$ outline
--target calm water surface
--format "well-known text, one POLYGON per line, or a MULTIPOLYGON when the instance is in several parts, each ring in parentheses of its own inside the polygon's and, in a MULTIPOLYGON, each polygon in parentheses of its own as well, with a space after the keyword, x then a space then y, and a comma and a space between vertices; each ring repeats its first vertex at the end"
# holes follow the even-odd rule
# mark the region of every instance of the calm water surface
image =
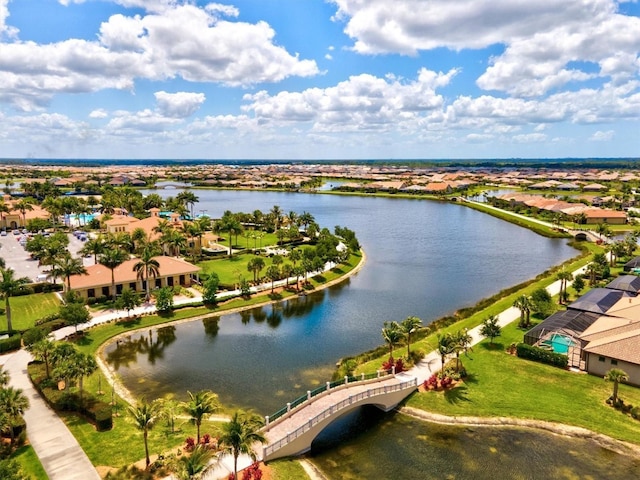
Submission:
MULTIPOLYGON (((106 357, 133 394, 153 398, 170 393, 182 398, 187 390, 213 389, 225 404, 252 408, 267 415, 308 390, 328 380, 338 359, 381 345, 380 329, 384 320, 401 320, 410 315, 420 316, 425 323, 530 278, 577 253, 562 240, 551 240, 458 205, 428 201, 261 192, 195 191, 201 200, 195 211, 219 218, 225 210, 250 212, 258 208, 265 212, 277 204, 285 211, 311 212, 322 226, 346 225, 356 232, 369 258, 363 270, 342 284, 317 293, 283 303, 238 314, 139 332, 107 348, 106 357)), ((313 444, 313 459, 331 479, 397 479, 399 472, 403 478, 445 478, 466 479, 629 478, 629 472, 637 472, 638 462, 614 454, 591 443, 526 430, 478 429, 433 425, 397 415, 383 415, 374 408, 366 408, 341 418, 322 433, 313 444)), ((175 195, 176 191, 156 191, 164 196, 175 195)))
MULTIPOLYGON (((356 232, 368 256, 364 269, 341 285, 284 303, 212 320, 192 322, 173 327, 163 334, 141 332, 106 350, 107 360, 115 366, 125 385, 137 395, 151 398, 169 393, 183 397, 186 391, 208 388, 218 393, 224 403, 253 408, 263 414, 269 414, 291 400, 329 379, 335 364, 340 358, 370 349, 382 343, 380 329, 385 320, 400 320, 415 314, 426 323, 461 307, 470 305, 507 287, 530 278, 577 253, 562 240, 550 240, 508 223, 455 204, 418 200, 266 192, 194 190, 200 199, 195 211, 204 211, 214 218, 221 216, 224 210, 251 212, 258 208, 267 213, 273 205, 279 205, 284 212, 311 212, 322 227, 347 226, 356 232)), ((156 190, 163 195, 175 195, 175 191, 156 190)))

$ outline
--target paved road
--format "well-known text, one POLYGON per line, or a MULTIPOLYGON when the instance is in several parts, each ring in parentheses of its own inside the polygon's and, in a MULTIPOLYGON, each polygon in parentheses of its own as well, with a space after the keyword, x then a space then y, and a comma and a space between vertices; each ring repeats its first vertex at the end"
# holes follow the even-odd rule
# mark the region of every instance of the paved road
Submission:
POLYGON ((31 404, 24 416, 27 426, 27 435, 50 480, 99 480, 100 477, 87 456, 64 423, 46 403, 32 385, 27 373, 26 364, 31 360, 31 356, 28 352, 23 350, 0 358, 0 362, 4 361, 4 367, 11 375, 10 385, 22 389, 31 404))

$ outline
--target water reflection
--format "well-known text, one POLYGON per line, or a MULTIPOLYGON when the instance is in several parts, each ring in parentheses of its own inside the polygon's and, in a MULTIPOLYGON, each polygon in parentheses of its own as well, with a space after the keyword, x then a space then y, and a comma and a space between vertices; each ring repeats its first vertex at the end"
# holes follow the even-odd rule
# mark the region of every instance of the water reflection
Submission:
POLYGON ((146 361, 151 365, 155 365, 157 361, 164 358, 165 349, 176 341, 176 326, 166 326, 155 329, 151 329, 146 333, 137 333, 118 340, 115 343, 116 349, 107 348, 106 360, 116 370, 126 367, 139 360, 139 356, 145 357, 146 361))
POLYGON ((219 326, 220 316, 215 316, 213 317, 203 318, 202 320, 204 331, 207 336, 211 338, 215 338, 218 334, 220 328, 219 326))

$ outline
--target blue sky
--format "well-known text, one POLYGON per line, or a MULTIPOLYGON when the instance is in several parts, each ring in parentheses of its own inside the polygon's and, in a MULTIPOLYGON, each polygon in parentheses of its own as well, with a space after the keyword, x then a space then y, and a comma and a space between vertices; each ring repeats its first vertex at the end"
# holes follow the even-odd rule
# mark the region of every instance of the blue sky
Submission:
POLYGON ((190 0, 0 0, 0 158, 316 159, 640 157, 640 4, 635 0, 249 0, 218 3, 190 0))

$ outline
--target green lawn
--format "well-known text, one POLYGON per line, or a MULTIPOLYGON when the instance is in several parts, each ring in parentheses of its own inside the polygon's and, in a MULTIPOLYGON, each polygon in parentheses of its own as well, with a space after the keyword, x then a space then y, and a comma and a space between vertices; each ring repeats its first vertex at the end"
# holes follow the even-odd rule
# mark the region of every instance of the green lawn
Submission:
POLYGON ((287 458, 269 462, 269 466, 272 470, 272 480, 308 480, 309 478, 305 471, 298 460, 294 458, 287 458))
MULTIPOLYGON (((505 354, 505 347, 511 343, 521 341, 524 332, 512 324, 503 329, 502 336, 497 338, 493 349, 486 340, 475 346, 468 358, 461 356, 470 376, 465 383, 447 392, 432 392, 416 393, 409 398, 407 405, 432 412, 456 416, 497 416, 541 420, 579 426, 630 442, 638 443, 640 436, 640 422, 608 406, 604 401, 611 395, 612 385, 601 378, 583 373, 575 373, 505 354)), ((640 389, 621 385, 619 395, 627 404, 640 405, 640 389)))
POLYGON ((25 479, 34 480, 47 480, 48 476, 44 470, 40 461, 32 447, 29 445, 25 445, 17 450, 11 457, 16 459, 20 465, 23 473, 25 475, 25 479))
MULTIPOLYGON (((41 293, 36 294, 21 296, 10 297, 10 303, 12 315, 12 325, 15 330, 25 330, 33 327, 35 321, 53 313, 57 313, 60 305, 60 301, 55 293, 41 293)), ((5 301, 0 302, 3 311, 0 317, 0 330, 6 331, 7 327, 6 315, 4 311, 5 301)))
MULTIPOLYGON (((94 465, 104 465, 118 467, 136 462, 144 456, 143 444, 141 435, 124 417, 114 418, 114 426, 111 431, 97 432, 93 426, 85 420, 75 415, 66 414, 62 417, 94 465)), ((247 307, 270 300, 268 294, 252 296, 249 300, 235 299, 214 309, 203 307, 179 309, 171 317, 161 317, 157 315, 146 316, 129 322, 111 323, 87 330, 82 338, 75 343, 78 349, 85 353, 95 354, 100 346, 114 336, 122 333, 150 327, 172 321, 209 314, 221 315, 227 310, 240 307, 247 307)), ((183 432, 172 436, 165 426, 159 425, 149 434, 150 452, 157 453, 167 451, 182 444, 187 436, 195 436, 195 428, 188 424, 183 424, 183 432)), ((101 371, 97 371, 84 381, 85 392, 96 396, 99 386, 106 393, 100 398, 104 401, 110 401, 111 387, 108 381, 101 371)), ((312 285, 317 286, 345 274, 357 266, 361 259, 361 255, 352 255, 346 263, 316 279, 311 280, 312 285)), ((301 476, 288 476, 288 471, 303 471, 299 465, 278 467, 278 470, 284 469, 284 473, 275 479, 306 478, 301 476)), ((202 429, 202 433, 214 433, 215 425, 202 429)), ((124 411, 125 402, 119 398, 120 412, 124 411)), ((283 292, 282 298, 296 294, 292 292, 283 292)), ((223 407, 221 414, 230 413, 223 407)))

